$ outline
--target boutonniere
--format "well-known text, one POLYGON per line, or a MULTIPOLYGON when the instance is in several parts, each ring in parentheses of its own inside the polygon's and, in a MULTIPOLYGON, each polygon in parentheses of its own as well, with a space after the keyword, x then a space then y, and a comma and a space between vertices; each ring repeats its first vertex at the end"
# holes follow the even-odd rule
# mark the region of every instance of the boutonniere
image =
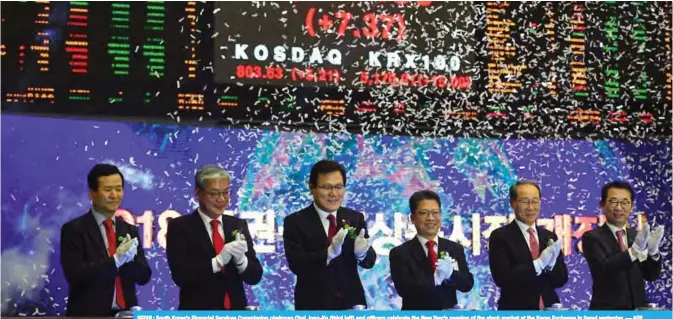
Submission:
POLYGON ((441 251, 439 254, 439 258, 442 259, 446 259, 444 258, 448 257, 448 255, 446 251, 441 251))
POLYGON ((123 243, 127 238, 123 236, 119 236, 118 239, 118 243, 123 243))
POLYGON ((348 237, 352 239, 353 240, 355 240, 357 236, 356 232, 356 228, 352 226, 344 220, 342 218, 343 229, 345 229, 347 231, 348 237))
POLYGON ((232 241, 236 241, 238 238, 236 237, 240 235, 241 239, 242 240, 246 241, 244 234, 237 229, 236 229, 232 231, 231 234, 232 241))

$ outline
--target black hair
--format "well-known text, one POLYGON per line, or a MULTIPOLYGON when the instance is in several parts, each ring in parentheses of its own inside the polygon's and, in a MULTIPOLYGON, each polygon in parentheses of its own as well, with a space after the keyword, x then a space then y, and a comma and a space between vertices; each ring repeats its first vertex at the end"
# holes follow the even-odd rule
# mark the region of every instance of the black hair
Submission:
POLYGON ((312 168, 310 173, 309 184, 313 187, 317 186, 318 175, 325 174, 337 171, 341 172, 343 184, 346 185, 346 172, 344 166, 337 162, 332 160, 321 160, 315 164, 312 168))
POLYGON ((121 176, 122 184, 122 188, 124 185, 124 177, 120 170, 116 166, 109 164, 96 164, 90 171, 87 176, 87 181, 89 189, 93 191, 97 191, 99 186, 98 179, 100 177, 108 176, 118 174, 121 176))
POLYGON ((619 189, 623 189, 628 190, 630 194, 630 199, 632 203, 633 201, 634 191, 632 187, 629 183, 622 181, 617 180, 619 181, 613 181, 604 185, 601 192, 601 199, 600 204, 604 204, 607 199, 607 196, 609 189, 614 188, 619 189))
POLYGON ((433 191, 429 190, 423 190, 415 192, 410 198, 409 201, 409 205, 411 214, 414 214, 416 210, 419 203, 423 200, 435 200, 438 204, 441 210, 441 203, 439 195, 433 191))
POLYGON ((522 181, 518 181, 509 187, 509 196, 510 202, 512 202, 516 200, 518 196, 517 191, 517 187, 523 185, 532 185, 536 187, 538 191, 540 197, 542 197, 541 190, 539 186, 535 182, 527 180, 520 180, 522 181))

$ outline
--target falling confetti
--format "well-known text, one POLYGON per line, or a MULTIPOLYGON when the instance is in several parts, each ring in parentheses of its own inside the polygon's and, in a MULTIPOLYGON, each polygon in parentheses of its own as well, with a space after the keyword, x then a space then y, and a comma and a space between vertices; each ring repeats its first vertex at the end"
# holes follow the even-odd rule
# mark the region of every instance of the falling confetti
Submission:
MULTIPOLYGON (((458 299, 470 308, 493 309, 499 293, 488 270, 487 235, 508 220, 507 187, 519 178, 538 180, 543 189, 542 219, 571 217, 571 248, 566 260, 571 280, 559 290, 563 305, 586 310, 592 290, 586 260, 579 254, 576 218, 596 217, 601 185, 613 179, 624 179, 636 186, 636 210, 645 212, 649 222, 671 226, 671 115, 670 62, 671 3, 625 3, 513 2, 399 4, 392 2, 313 3, 295 2, 197 2, 157 5, 155 17, 129 23, 142 28, 143 40, 121 24, 106 21, 116 32, 98 61, 112 61, 106 50, 118 50, 117 61, 130 60, 130 74, 95 75, 90 65, 91 84, 104 78, 105 90, 55 92, 57 102, 67 100, 73 107, 101 98, 106 109, 120 116, 131 110, 160 117, 170 124, 130 123, 2 116, 3 164, 11 168, 3 179, 3 214, 14 216, 3 229, 3 313, 15 315, 64 315, 68 288, 58 261, 60 225, 87 211, 90 202, 82 179, 95 162, 118 164, 128 181, 123 207, 149 237, 142 239, 153 276, 150 283, 138 289, 144 309, 175 309, 179 298, 167 265, 161 232, 167 218, 194 211, 194 171, 205 162, 218 164, 233 174, 231 212, 254 225, 256 249, 265 271, 261 284, 246 288, 249 302, 267 309, 292 309, 294 278, 284 258, 281 230, 283 217, 310 204, 307 177, 312 164, 322 158, 333 158, 347 166, 348 182, 345 205, 365 213, 379 256, 376 266, 361 273, 370 309, 399 309, 401 301, 390 280, 387 250, 416 235, 407 221, 409 195, 418 189, 435 189, 442 198, 444 235, 463 242, 476 287, 458 299), (475 223, 480 237, 473 242, 475 223), (130 83, 119 93, 115 86, 130 83)), ((662 278, 646 286, 650 301, 671 308, 671 255, 665 255, 662 278)), ((19 91, 8 88, 3 106, 31 105, 28 96, 49 102, 49 87, 23 85, 19 91)), ((15 3, 49 12, 67 12, 69 4, 15 3)), ((3 49, 3 65, 18 65, 19 52, 3 49)), ((671 250, 671 229, 667 227, 662 250, 671 250)), ((38 73, 44 62, 26 60, 38 73)), ((68 72, 59 81, 81 80, 68 72)), ((29 76, 2 73, 30 83, 29 76)), ((44 59, 56 70, 57 61, 44 59)), ((89 2, 91 7, 112 5, 89 2)))

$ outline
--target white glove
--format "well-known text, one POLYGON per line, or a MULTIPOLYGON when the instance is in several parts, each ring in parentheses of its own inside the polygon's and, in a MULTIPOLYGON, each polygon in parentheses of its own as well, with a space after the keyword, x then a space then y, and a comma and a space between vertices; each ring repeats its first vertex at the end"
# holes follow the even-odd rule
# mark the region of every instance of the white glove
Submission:
POLYGON ((434 276, 436 286, 440 285, 445 280, 450 278, 454 270, 454 262, 448 258, 440 259, 437 261, 437 265, 434 276))
POLYGON ((450 257, 447 258, 452 262, 454 272, 455 271, 459 271, 459 266, 457 262, 454 258, 450 257))
POLYGON ((560 239, 555 242, 552 241, 554 240, 549 240, 552 242, 551 245, 547 247, 554 247, 553 254, 551 259, 548 264, 544 265, 544 267, 542 268, 551 269, 555 266, 556 261, 562 250, 562 242, 560 239))
POLYGON ((650 236, 651 236, 648 243, 648 254, 651 256, 657 255, 659 252, 659 247, 663 238, 664 232, 664 226, 660 225, 658 226, 657 226, 651 231, 650 236))
POLYGON ((133 261, 137 253, 138 243, 138 239, 136 238, 134 238, 131 246, 127 251, 125 255, 128 259, 128 262, 133 261))
POLYGON ((131 239, 130 234, 127 234, 126 238, 122 242, 117 248, 115 252, 114 257, 115 263, 118 268, 127 263, 133 260, 137 252, 138 240, 137 238, 131 239))
POLYGON ((121 244, 118 244, 115 254, 120 256, 126 253, 133 243, 132 244, 132 240, 129 233, 128 235, 127 233, 126 237, 120 237, 121 244))
POLYGON ((328 262, 333 259, 337 257, 341 254, 342 248, 347 232, 345 229, 341 228, 334 236, 332 239, 332 243, 331 244, 328 248, 328 262))
POLYGON ((632 246, 635 249, 639 252, 641 252, 647 249, 647 245, 650 238, 650 229, 648 224, 645 224, 644 228, 642 230, 638 232, 636 237, 632 246))
POLYGON ((229 247, 232 257, 236 263, 237 263, 243 259, 248 250, 248 246, 246 241, 242 238, 245 238, 239 234, 236 235, 236 240, 226 245, 225 248, 229 247))
POLYGON ((557 250, 561 251, 560 250, 560 240, 559 240, 553 245, 549 246, 543 250, 538 259, 537 259, 540 264, 541 268, 542 269, 543 269, 549 265, 552 261, 554 261, 558 254, 557 250))
POLYGON ((363 228, 360 232, 358 236, 356 238, 354 242, 354 253, 357 258, 360 259, 364 258, 368 250, 371 246, 372 243, 371 238, 368 239, 364 237, 365 235, 365 229, 363 228))
POLYGON ((562 241, 559 239, 554 243, 555 247, 555 254, 553 260, 556 260, 562 251, 562 241))
POLYGON ((233 248, 231 244, 227 244, 216 257, 215 257, 219 266, 223 268, 227 265, 232 258, 233 257, 232 252, 232 248, 233 248))

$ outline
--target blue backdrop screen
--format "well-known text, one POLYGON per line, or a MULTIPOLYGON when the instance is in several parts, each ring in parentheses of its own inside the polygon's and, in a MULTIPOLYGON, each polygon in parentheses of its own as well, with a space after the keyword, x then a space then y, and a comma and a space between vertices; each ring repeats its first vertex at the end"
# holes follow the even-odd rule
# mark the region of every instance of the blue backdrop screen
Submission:
MULTIPOLYGON (((90 206, 85 176, 95 163, 106 162, 118 165, 126 177, 125 197, 118 215, 140 227, 141 241, 153 273, 151 282, 138 289, 140 304, 144 309, 176 309, 179 291, 171 279, 165 255, 166 219, 191 212, 196 206, 193 183, 195 170, 203 164, 220 164, 233 175, 230 213, 248 220, 264 270, 262 282, 246 289, 251 303, 266 309, 293 309, 294 276, 288 269, 281 238, 283 217, 312 203, 307 185, 310 168, 319 159, 332 158, 344 164, 348 173, 347 193, 344 205, 364 212, 379 257, 373 269, 360 271, 369 307, 380 310, 399 309, 402 303, 390 280, 388 250, 416 235, 408 219, 408 198, 414 191, 431 188, 440 194, 442 202, 443 235, 463 244, 476 283, 471 292, 458 295, 461 302, 475 309, 493 309, 499 293, 489 273, 487 244, 490 232, 512 219, 506 191, 515 180, 526 178, 540 182, 543 195, 540 224, 556 232, 563 241, 570 279, 559 291, 563 304, 578 309, 587 309, 591 294, 591 278, 578 244, 581 235, 603 221, 598 206, 602 184, 614 179, 626 179, 636 187, 635 212, 645 213, 649 222, 665 225, 663 272, 658 280, 646 286, 649 300, 671 308, 671 142, 623 142, 619 141, 428 138, 263 131, 12 116, 2 116, 2 314, 64 315, 68 287, 59 264, 59 237, 61 224, 86 212, 90 206)), ((635 217, 630 226, 638 227, 635 217)))

